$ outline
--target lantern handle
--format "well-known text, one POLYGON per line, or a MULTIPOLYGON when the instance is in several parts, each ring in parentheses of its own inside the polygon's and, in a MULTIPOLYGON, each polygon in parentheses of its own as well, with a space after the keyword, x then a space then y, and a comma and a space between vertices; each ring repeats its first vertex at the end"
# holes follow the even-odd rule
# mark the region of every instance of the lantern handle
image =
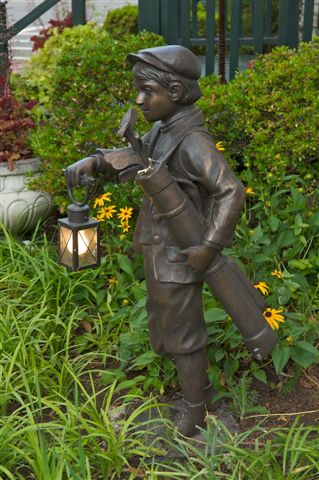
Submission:
MULTIPOLYGON (((84 174, 85 175, 81 175, 80 180, 80 186, 83 186, 85 190, 84 191, 84 196, 81 200, 77 200, 74 195, 74 186, 70 186, 70 185, 67 181, 67 188, 69 197, 73 203, 74 204, 81 207, 85 205, 88 201, 90 197, 90 191, 93 186, 94 186, 95 182, 95 181, 94 177, 88 176, 84 174)), ((65 171, 63 168, 63 175, 65 171)))

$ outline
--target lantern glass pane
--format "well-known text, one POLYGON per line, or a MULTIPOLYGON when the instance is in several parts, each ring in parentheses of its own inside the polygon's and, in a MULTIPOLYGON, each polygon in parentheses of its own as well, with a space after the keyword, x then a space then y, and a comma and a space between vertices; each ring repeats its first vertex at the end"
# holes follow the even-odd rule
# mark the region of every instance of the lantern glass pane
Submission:
POLYGON ((78 239, 78 254, 79 268, 84 267, 96 264, 97 262, 97 228, 88 228, 90 229, 85 229, 77 231, 78 239))
POLYGON ((72 230, 62 226, 60 226, 60 262, 65 265, 67 265, 72 268, 73 266, 73 241, 72 230))

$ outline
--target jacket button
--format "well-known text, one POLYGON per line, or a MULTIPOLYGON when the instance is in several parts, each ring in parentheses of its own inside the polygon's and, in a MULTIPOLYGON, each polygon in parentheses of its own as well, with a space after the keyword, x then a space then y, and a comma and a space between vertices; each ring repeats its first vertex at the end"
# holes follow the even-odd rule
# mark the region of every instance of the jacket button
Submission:
POLYGON ((155 244, 159 244, 161 241, 160 236, 158 235, 154 235, 153 238, 153 240, 155 244))

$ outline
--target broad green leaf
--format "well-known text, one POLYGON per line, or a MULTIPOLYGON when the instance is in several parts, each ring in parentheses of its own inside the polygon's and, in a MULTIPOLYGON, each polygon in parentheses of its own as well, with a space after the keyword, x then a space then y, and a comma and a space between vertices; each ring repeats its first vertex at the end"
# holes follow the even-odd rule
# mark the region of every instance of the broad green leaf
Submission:
POLYGON ((297 346, 306 351, 315 355, 319 356, 319 350, 310 343, 306 341, 301 340, 296 342, 296 346, 297 346))
POLYGON ((277 345, 273 351, 272 354, 272 358, 273 362, 277 375, 281 372, 286 365, 290 357, 290 348, 281 345, 277 345))
POLYGON ((315 362, 317 356, 303 349, 297 347, 292 350, 291 354, 291 358, 299 365, 304 368, 308 368, 311 364, 315 362))
POLYGON ((279 219, 279 218, 273 215, 270 215, 269 220, 270 227, 273 232, 276 232, 278 228, 280 220, 279 219))
POLYGON ((292 268, 296 268, 300 270, 304 270, 308 268, 312 268, 313 265, 312 264, 310 260, 306 259, 298 259, 294 260, 290 260, 289 262, 289 266, 292 268))
POLYGON ((277 248, 288 247, 286 246, 294 245, 296 241, 295 235, 294 234, 292 230, 288 229, 283 231, 279 234, 279 235, 276 241, 276 244, 277 248))
POLYGON ((119 268, 125 272, 132 278, 134 278, 134 275, 131 262, 129 258, 125 255, 121 254, 117 254, 117 257, 119 268))
POLYGON ((158 357, 158 355, 152 351, 148 351, 144 353, 136 358, 135 359, 132 363, 131 369, 132 368, 133 369, 139 367, 139 368, 142 367, 142 368, 151 363, 155 360, 154 359, 158 357))
POLYGON ((267 377, 265 371, 261 369, 253 369, 252 372, 253 376, 258 380, 265 384, 267 384, 267 377))
POLYGON ((102 303, 105 297, 106 293, 106 289, 104 288, 105 289, 98 290, 96 294, 96 300, 98 307, 102 303))
POLYGON ((296 188, 292 186, 290 190, 291 190, 291 195, 293 200, 294 206, 296 210, 301 210, 305 208, 305 200, 303 195, 301 194, 303 193, 298 192, 296 188))
POLYGON ((228 316, 225 311, 225 310, 215 307, 217 308, 212 308, 207 310, 205 313, 205 318, 207 322, 218 322, 226 320, 227 316, 228 316))
POLYGON ((225 353, 225 351, 221 349, 218 349, 215 353, 215 361, 218 363, 223 357, 224 359, 225 353))
POLYGON ((286 287, 288 286, 282 285, 276 289, 276 294, 278 298, 278 301, 280 305, 286 305, 290 299, 291 297, 291 292, 289 288, 286 287))

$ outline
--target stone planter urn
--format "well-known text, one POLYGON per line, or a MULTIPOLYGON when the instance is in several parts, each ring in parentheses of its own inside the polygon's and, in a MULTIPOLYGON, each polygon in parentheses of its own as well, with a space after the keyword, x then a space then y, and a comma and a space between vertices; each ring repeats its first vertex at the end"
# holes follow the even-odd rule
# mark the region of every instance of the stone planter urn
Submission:
POLYGON ((39 220, 43 220, 50 214, 52 207, 52 199, 51 195, 43 192, 29 190, 27 186, 29 177, 25 174, 31 172, 34 176, 38 176, 41 160, 37 158, 30 158, 32 159, 20 160, 15 163, 15 169, 11 171, 7 169, 7 162, 0 163, 0 224, 3 224, 14 236, 21 236, 28 231, 35 227, 39 220))

